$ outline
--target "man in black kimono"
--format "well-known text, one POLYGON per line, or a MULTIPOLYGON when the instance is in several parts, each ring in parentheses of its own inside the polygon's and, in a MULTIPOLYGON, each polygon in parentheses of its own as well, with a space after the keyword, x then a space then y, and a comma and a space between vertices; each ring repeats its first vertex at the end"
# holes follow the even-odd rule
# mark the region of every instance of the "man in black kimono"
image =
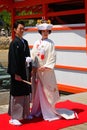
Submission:
POLYGON ((28 79, 30 82, 31 76, 32 65, 31 63, 30 52, 29 48, 28 43, 22 36, 23 36, 24 28, 24 24, 21 20, 20 22, 16 22, 14 23, 14 27, 15 37, 11 43, 9 48, 8 59, 8 72, 11 76, 11 83, 10 94, 9 109, 9 113, 11 117, 11 119, 9 121, 10 124, 17 125, 21 125, 21 120, 26 119, 29 115, 29 97, 29 93, 31 93, 31 86, 23 82, 22 80, 26 80, 28 79), (26 58, 30 58, 30 61, 27 67, 26 58), (27 74, 29 74, 28 77, 27 76, 27 74), (26 71, 27 69, 27 73, 26 71))

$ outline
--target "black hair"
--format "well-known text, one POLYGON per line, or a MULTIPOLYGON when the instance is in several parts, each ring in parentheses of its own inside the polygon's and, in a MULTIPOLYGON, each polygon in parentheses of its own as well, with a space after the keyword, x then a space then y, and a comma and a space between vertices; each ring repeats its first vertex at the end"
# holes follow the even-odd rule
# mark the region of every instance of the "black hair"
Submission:
POLYGON ((13 28, 17 29, 18 25, 21 24, 24 26, 25 26, 24 22, 22 21, 16 21, 13 26, 13 28))
MULTIPOLYGON (((42 36, 42 30, 38 30, 38 31, 42 36)), ((49 33, 50 35, 52 31, 51 30, 47 30, 49 31, 49 33)))

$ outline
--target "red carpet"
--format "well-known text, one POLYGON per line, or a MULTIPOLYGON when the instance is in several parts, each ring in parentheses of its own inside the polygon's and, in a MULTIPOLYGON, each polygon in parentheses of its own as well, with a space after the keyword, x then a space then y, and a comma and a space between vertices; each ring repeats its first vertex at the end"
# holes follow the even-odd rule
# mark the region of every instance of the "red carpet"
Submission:
POLYGON ((34 129, 41 130, 58 130, 62 128, 64 128, 75 125, 80 124, 86 122, 87 122, 87 105, 82 104, 73 102, 68 100, 67 101, 61 102, 57 104, 56 105, 57 108, 68 108, 77 112, 79 117, 79 119, 68 120, 62 119, 50 122, 46 121, 44 121, 41 117, 39 118, 35 118, 32 120, 26 120, 22 126, 13 126, 8 123, 8 122, 10 118, 8 115, 9 114, 1 114, 0 117, 0 130, 36 130, 34 129))

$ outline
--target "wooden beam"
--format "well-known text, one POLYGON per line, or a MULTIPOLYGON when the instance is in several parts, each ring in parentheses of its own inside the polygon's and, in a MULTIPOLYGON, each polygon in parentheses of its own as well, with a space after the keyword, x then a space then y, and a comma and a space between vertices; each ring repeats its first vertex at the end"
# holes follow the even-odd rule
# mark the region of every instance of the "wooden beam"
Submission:
POLYGON ((53 27, 52 30, 55 31, 68 30, 85 30, 86 28, 85 24, 84 26, 79 25, 81 26, 76 27, 70 26, 71 27, 66 26, 62 27, 53 27))
POLYGON ((56 3, 61 2, 65 2, 69 0, 32 0, 34 1, 30 0, 24 0, 26 1, 15 2, 14 4, 14 8, 20 8, 27 7, 29 5, 30 6, 44 4, 55 3, 58 2, 56 3))
POLYGON ((0 7, 2 5, 7 6, 11 5, 13 3, 12 0, 0 0, 0 7))
POLYGON ((61 69, 68 70, 77 71, 86 72, 87 74, 87 68, 83 67, 85 68, 81 67, 70 66, 60 65, 55 65, 56 70, 57 69, 61 69))
POLYGON ((15 20, 21 19, 25 19, 34 18, 40 18, 44 15, 42 14, 32 14, 34 15, 29 15, 19 16, 15 16, 15 20))
POLYGON ((26 1, 15 2, 14 4, 14 8, 21 8, 30 6, 37 5, 41 4, 42 3, 41 0, 36 0, 38 1, 32 0, 34 1, 28 0, 24 0, 26 1))
POLYGON ((75 9, 77 10, 72 10, 64 11, 52 12, 47 13, 48 18, 50 16, 54 17, 52 16, 59 16, 68 15, 81 14, 85 13, 85 9, 77 9, 79 10, 75 9))
POLYGON ((86 51, 86 47, 81 47, 69 46, 55 46, 55 49, 58 50, 69 50, 72 51, 70 50, 75 51, 86 51))
POLYGON ((73 86, 62 84, 58 83, 60 84, 57 84, 59 90, 62 91, 66 92, 75 93, 87 92, 87 89, 86 88, 82 88, 78 86, 73 86))

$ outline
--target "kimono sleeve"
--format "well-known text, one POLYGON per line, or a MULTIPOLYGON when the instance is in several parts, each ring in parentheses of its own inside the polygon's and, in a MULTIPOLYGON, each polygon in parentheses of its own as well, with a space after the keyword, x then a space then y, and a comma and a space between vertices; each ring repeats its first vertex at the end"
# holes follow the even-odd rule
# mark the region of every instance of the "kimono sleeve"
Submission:
POLYGON ((15 44, 12 42, 11 43, 9 48, 8 59, 8 68, 7 72, 12 75, 14 74, 18 74, 18 70, 17 61, 16 57, 17 59, 17 52, 15 44))
POLYGON ((33 64, 35 67, 34 63, 36 59, 37 53, 37 43, 39 43, 39 41, 36 41, 33 46, 32 50, 31 51, 31 57, 33 60, 33 64))
POLYGON ((51 69, 53 69, 56 62, 56 54, 55 50, 54 43, 50 43, 50 45, 48 49, 48 57, 45 65, 43 66, 51 69))

